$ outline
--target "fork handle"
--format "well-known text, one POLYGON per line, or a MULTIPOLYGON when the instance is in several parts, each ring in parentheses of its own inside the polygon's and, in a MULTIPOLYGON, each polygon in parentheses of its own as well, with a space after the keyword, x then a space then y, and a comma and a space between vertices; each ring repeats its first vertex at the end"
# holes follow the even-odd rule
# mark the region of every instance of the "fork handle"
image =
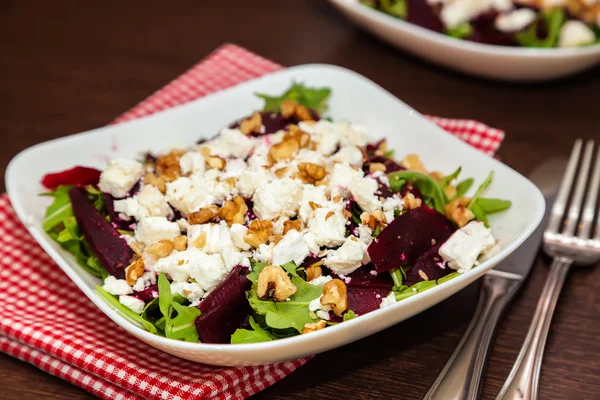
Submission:
POLYGON ((494 274, 488 274, 483 277, 480 294, 476 309, 461 341, 423 400, 442 400, 446 399, 477 400, 482 381, 482 375, 488 358, 490 344, 504 310, 510 302, 520 285, 520 280, 509 274, 494 271, 494 274))
POLYGON ((555 257, 552 263, 543 289, 538 302, 535 313, 524 343, 520 351, 516 361, 509 375, 496 400, 538 400, 538 387, 544 349, 552 317, 562 288, 572 262, 569 258, 555 257))

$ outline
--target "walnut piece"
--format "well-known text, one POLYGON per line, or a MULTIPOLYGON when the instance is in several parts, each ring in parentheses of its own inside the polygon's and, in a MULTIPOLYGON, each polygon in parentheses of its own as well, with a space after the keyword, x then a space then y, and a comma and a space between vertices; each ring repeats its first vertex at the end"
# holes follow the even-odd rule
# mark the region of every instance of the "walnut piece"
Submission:
POLYGON ((408 193, 402 198, 403 204, 403 208, 407 209, 411 209, 419 207, 422 205, 422 201, 420 198, 416 198, 413 193, 408 193))
POLYGON ((411 170, 423 172, 427 172, 420 158, 417 154, 409 154, 402 160, 401 165, 405 168, 411 170))
POLYGON ((206 164, 207 164, 209 168, 215 169, 222 170, 224 169, 226 165, 226 161, 224 158, 217 156, 209 155, 211 156, 206 157, 206 164))
POLYGON ((305 162, 298 163, 299 177, 305 184, 313 184, 324 179, 326 175, 326 171, 324 167, 313 163, 305 162))
POLYGON ((278 302, 282 302, 295 293, 297 289, 286 272, 280 266, 266 266, 260 273, 257 282, 257 295, 262 300, 266 300, 270 298, 278 302))
POLYGON ((303 228, 302 222, 299 220, 285 220, 283 224, 284 228, 283 231, 283 235, 285 235, 288 231, 293 230, 300 232, 303 228))
POLYGON ((247 211, 248 213, 248 208, 243 198, 239 196, 235 196, 232 200, 224 203, 219 212, 219 217, 227 222, 230 227, 234 224, 245 224, 245 218, 247 211))
POLYGON ((338 279, 333 279, 325 284, 323 290, 323 294, 320 301, 322 305, 330 306, 336 316, 342 316, 342 313, 347 310, 348 306, 346 285, 342 280, 338 279))
POLYGON ((292 138, 288 138, 272 146, 269 151, 269 158, 272 164, 282 160, 287 160, 291 159, 296 156, 300 148, 299 144, 296 140, 292 138))
POLYGON ((309 282, 321 276, 322 276, 322 270, 321 266, 325 263, 322 261, 320 261, 313 264, 306 268, 305 272, 306 274, 306 280, 309 282))
POLYGON ((376 227, 385 228, 387 225, 387 220, 385 214, 380 210, 376 210, 371 213, 363 212, 360 217, 362 224, 367 225, 371 230, 375 230, 376 227))
POLYGON ((166 185, 164 180, 151 173, 146 173, 143 180, 144 184, 155 186, 162 194, 166 193, 166 185))
POLYGON ((208 222, 214 219, 219 213, 219 208, 215 205, 211 205, 211 206, 203 208, 197 211, 191 213, 187 216, 187 220, 189 224, 203 224, 208 222))
POLYGON ((475 218, 475 216, 472 211, 466 208, 470 202, 470 198, 464 197, 459 198, 455 199, 445 206, 444 210, 446 216, 455 222, 458 226, 460 228, 466 225, 467 223, 475 218))
POLYGON ((262 118, 260 112, 254 112, 250 118, 244 120, 240 123, 239 130, 246 135, 253 133, 259 133, 262 126, 262 118))
POLYGON ((309 201, 308 203, 312 210, 316 210, 317 208, 321 208, 321 205, 312 201, 309 201))
POLYGON ((369 172, 371 172, 371 173, 379 171, 384 172, 388 169, 387 168, 383 163, 373 163, 369 164, 369 172))
POLYGON ((207 239, 207 235, 206 231, 204 231, 200 233, 192 243, 193 246, 197 248, 203 248, 206 244, 207 239))
POLYGON ((125 274, 126 280, 129 285, 134 285, 139 277, 144 273, 144 263, 142 258, 140 257, 129 265, 129 266, 125 268, 125 274))
POLYGON ((290 125, 288 132, 286 132, 283 138, 284 140, 288 139, 292 139, 296 140, 300 148, 305 148, 309 146, 310 142, 310 135, 307 133, 301 130, 298 126, 294 125, 290 125))
POLYGON ((305 324, 303 329, 302 334, 305 334, 317 331, 322 329, 326 327, 326 322, 325 320, 321 320, 315 323, 309 323, 305 324))
POLYGON ((159 258, 163 258, 169 255, 173 249, 174 245, 172 241, 167 239, 163 239, 151 244, 146 248, 146 252, 153 255, 157 256, 159 258))
POLYGON ((158 157, 156 163, 156 171, 158 175, 163 181, 167 182, 171 182, 179 178, 181 171, 179 161, 181 152, 174 150, 169 153, 158 157))
POLYGON ((280 106, 280 110, 283 117, 287 119, 288 118, 295 117, 296 120, 301 121, 309 121, 313 120, 310 110, 306 107, 299 104, 292 100, 287 99, 283 100, 280 106))
POLYGON ((187 237, 182 235, 179 235, 173 239, 173 246, 176 251, 184 251, 187 247, 187 237))
POLYGON ((141 247, 139 243, 135 241, 131 241, 129 244, 129 246, 134 253, 135 254, 140 257, 142 256, 142 251, 141 247))
POLYGON ((271 221, 265 220, 254 220, 250 222, 247 233, 244 237, 244 241, 254 247, 257 248, 262 244, 266 243, 271 235, 273 230, 273 225, 271 221))

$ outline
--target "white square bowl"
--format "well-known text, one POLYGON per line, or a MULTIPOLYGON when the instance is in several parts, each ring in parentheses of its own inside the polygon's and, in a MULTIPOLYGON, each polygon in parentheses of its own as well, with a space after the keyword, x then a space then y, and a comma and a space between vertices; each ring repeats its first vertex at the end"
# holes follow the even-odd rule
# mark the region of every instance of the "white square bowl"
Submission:
POLYGON ((577 48, 533 48, 492 45, 473 42, 454 38, 419 26, 391 16, 360 4, 358 0, 328 0, 352 22, 392 45, 435 63, 466 73, 483 77, 503 80, 528 82, 550 80, 576 73, 600 64, 600 44, 577 48))
POLYGON ((545 205, 542 194, 531 182, 510 168, 472 148, 441 129, 386 91, 364 77, 340 67, 324 65, 306 65, 287 69, 192 102, 145 118, 113 126, 105 127, 36 145, 18 154, 7 167, 6 179, 9 196, 15 210, 32 235, 73 281, 104 313, 125 330, 152 346, 185 359, 213 365, 261 365, 316 354, 357 340, 386 328, 419 313, 454 294, 487 272, 519 246, 533 231, 541 220, 545 205), (334 118, 366 123, 374 140, 387 137, 389 145, 399 155, 413 152, 420 154, 426 166, 434 170, 449 172, 462 164, 464 176, 472 176, 480 183, 491 170, 495 170, 495 178, 487 196, 510 199, 513 203, 511 209, 490 218, 494 234, 500 241, 501 251, 491 259, 459 277, 388 307, 315 333, 264 343, 231 345, 227 344, 186 343, 154 335, 137 326, 105 302, 94 290, 99 281, 77 266, 75 259, 44 233, 41 224, 49 199, 37 195, 44 190, 39 181, 45 173, 82 165, 103 168, 107 159, 115 157, 135 157, 141 150, 161 151, 177 145, 189 145, 202 137, 211 137, 229 122, 261 107, 262 101, 254 96, 254 92, 282 93, 294 79, 312 86, 329 86, 332 90, 329 113, 334 118))

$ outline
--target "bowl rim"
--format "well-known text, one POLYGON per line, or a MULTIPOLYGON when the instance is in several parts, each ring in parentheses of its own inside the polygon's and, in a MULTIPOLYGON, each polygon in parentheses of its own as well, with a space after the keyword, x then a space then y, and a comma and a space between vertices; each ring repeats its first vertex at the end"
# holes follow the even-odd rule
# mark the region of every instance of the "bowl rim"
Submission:
POLYGON ((492 56, 510 56, 530 59, 531 58, 570 58, 576 56, 582 56, 600 54, 600 43, 595 44, 588 46, 572 48, 538 48, 511 46, 506 46, 480 43, 456 38, 437 32, 433 31, 412 23, 396 18, 385 13, 362 5, 356 0, 328 0, 332 3, 337 6, 363 15, 379 24, 414 35, 419 36, 432 42, 436 42, 443 45, 454 49, 484 54, 492 56))

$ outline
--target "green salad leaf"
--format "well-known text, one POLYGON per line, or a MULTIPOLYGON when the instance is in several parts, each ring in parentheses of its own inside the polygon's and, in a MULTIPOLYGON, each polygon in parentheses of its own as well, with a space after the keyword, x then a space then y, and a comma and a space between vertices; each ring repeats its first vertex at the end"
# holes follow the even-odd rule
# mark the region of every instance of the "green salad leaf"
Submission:
POLYGON ((566 21, 566 14, 564 8, 557 7, 543 12, 534 23, 531 24, 528 28, 521 32, 518 32, 515 36, 516 41, 521 45, 527 47, 535 47, 550 48, 556 46, 561 28, 566 21), (537 33, 541 30, 540 25, 544 27, 547 33, 545 37, 539 38, 537 33))
POLYGON ((275 340, 278 338, 277 336, 264 329, 256 322, 252 316, 248 320, 253 330, 241 329, 237 329, 234 333, 231 338, 231 344, 254 343, 263 342, 275 340))
POLYGON ((195 320, 199 317, 201 313, 199 309, 195 307, 188 307, 181 304, 186 301, 182 296, 178 295, 172 296, 170 283, 163 272, 158 276, 158 286, 159 294, 158 307, 165 320, 164 334, 168 338, 182 340, 190 342, 198 342, 198 333, 195 324, 195 320))
POLYGON ((472 34, 473 30, 473 26, 470 23, 467 22, 460 24, 457 26, 447 30, 446 33, 450 36, 460 39, 464 38, 472 34))
POLYGON ((444 191, 438 182, 430 176, 424 173, 416 171, 399 171, 388 174, 388 177, 390 181, 390 185, 392 192, 398 186, 397 181, 409 181, 420 190, 425 199, 430 202, 429 206, 444 214, 444 206, 447 204, 448 200, 444 191))
POLYGON ((108 301, 111 305, 119 310, 128 319, 135 324, 142 327, 153 334, 157 334, 157 330, 155 326, 151 323, 140 316, 128 308, 121 304, 117 298, 111 294, 107 292, 100 285, 96 285, 96 289, 100 296, 108 301))
POLYGON ((460 275, 458 272, 454 272, 437 280, 431 280, 418 282, 411 286, 402 285, 401 287, 394 287, 393 290, 395 294, 397 302, 399 301, 436 286, 452 279, 460 275))
POLYGON ((281 104, 284 100, 292 100, 301 105, 319 112, 323 112, 327 110, 327 101, 331 93, 331 89, 326 87, 322 88, 311 88, 306 86, 302 83, 293 83, 291 87, 284 93, 280 96, 272 96, 260 93, 256 93, 257 96, 265 100, 263 111, 268 112, 279 112, 281 104))
POLYGON ((479 198, 476 202, 479 207, 480 207, 482 211, 489 215, 490 214, 503 211, 511 207, 512 204, 511 201, 507 200, 492 198, 479 198))
POLYGON ((474 178, 468 178, 456 184, 456 194, 454 198, 462 197, 463 196, 469 191, 472 186, 474 182, 474 178))
POLYGON ((289 301, 277 302, 270 300, 260 300, 257 295, 257 284, 258 276, 266 264, 257 263, 253 265, 253 271, 246 277, 253 282, 248 298, 249 303, 256 313, 265 316, 265 322, 268 327, 275 329, 282 330, 292 328, 301 333, 305 324, 315 322, 316 319, 311 318, 308 307, 309 303, 320 296, 322 293, 322 288, 309 284, 297 274, 295 264, 292 262, 281 266, 291 277, 292 283, 296 286, 297 290, 295 294, 291 296, 289 301))
POLYGON ((379 0, 380 7, 382 11, 388 14, 401 19, 406 19, 407 15, 407 7, 406 0, 379 0))
POLYGON ((355 318, 358 316, 352 310, 348 310, 343 316, 343 321, 347 321, 355 318))
POLYGON ((68 185, 58 186, 54 192, 44 193, 43 196, 50 196, 54 198, 53 202, 46 210, 45 217, 42 225, 43 229, 47 232, 51 230, 61 223, 65 218, 73 216, 73 213, 70 199, 68 193, 72 186, 68 185))

